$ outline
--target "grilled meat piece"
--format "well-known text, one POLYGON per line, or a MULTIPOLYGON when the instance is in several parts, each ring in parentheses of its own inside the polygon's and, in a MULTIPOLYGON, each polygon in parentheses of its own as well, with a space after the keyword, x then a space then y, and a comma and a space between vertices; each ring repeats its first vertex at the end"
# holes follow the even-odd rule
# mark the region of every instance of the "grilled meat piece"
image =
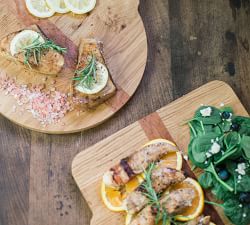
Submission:
POLYGON ((158 144, 149 145, 144 147, 138 151, 137 151, 130 156, 125 159, 121 160, 120 163, 113 167, 107 172, 104 174, 103 179, 104 183, 108 186, 115 187, 113 188, 118 188, 124 185, 125 184, 135 176, 141 173, 148 167, 150 163, 158 161, 164 155, 170 152, 174 152, 178 151, 178 148, 166 142, 162 142, 158 144))
POLYGON ((198 217, 188 222, 187 225, 209 225, 211 221, 211 220, 210 216, 202 216, 198 217))
MULTIPOLYGON (((156 167, 152 172, 151 178, 153 187, 156 192, 156 193, 160 193, 170 186, 170 185, 178 183, 184 180, 185 178, 182 171, 178 171, 174 169, 169 168, 160 164, 159 163, 160 167, 156 167)), ((146 206, 148 202, 147 198, 143 192, 143 190, 140 185, 135 191, 129 194, 125 201, 125 206, 128 212, 132 214, 139 212, 142 208, 146 206)))
MULTIPOLYGON (((75 96, 76 96, 80 99, 79 103, 79 107, 86 109, 92 109, 96 107, 104 102, 114 95, 115 95, 116 91, 116 87, 111 78, 110 74, 109 72, 109 77, 108 82, 103 90, 95 94, 86 94, 75 90, 75 96)), ((80 42, 78 61, 77 70, 79 70, 85 68, 88 62, 88 57, 94 55, 98 61, 104 65, 106 65, 104 59, 102 55, 101 46, 99 42, 98 42, 94 39, 81 39, 81 44, 80 42)), ((74 87, 76 81, 74 81, 74 87)))
MULTIPOLYGON (((38 64, 37 64, 32 56, 29 60, 29 64, 31 65, 31 69, 37 72, 49 75, 55 75, 59 73, 63 67, 64 65, 64 59, 63 55, 54 50, 51 49, 47 51, 44 51, 38 64)), ((24 62, 24 57, 23 53, 19 53, 14 56, 11 55, 10 48, 10 44, 12 40, 19 32, 24 31, 23 30, 9 34, 0 41, 0 54, 5 57, 19 62, 23 65, 25 65, 24 62)), ((35 25, 30 26, 32 27, 26 28, 29 30, 33 30, 41 34, 41 35, 45 40, 46 38, 42 33, 39 28, 35 25)))
MULTIPOLYGON (((194 199, 194 190, 189 188, 184 188, 186 189, 179 189, 170 193, 169 195, 162 198, 161 201, 161 205, 166 209, 168 214, 170 215, 174 215, 181 212, 184 209, 192 204, 192 200, 194 199)), ((154 225, 155 223, 155 218, 157 214, 152 206, 147 206, 139 213, 131 223, 130 225, 154 225)))

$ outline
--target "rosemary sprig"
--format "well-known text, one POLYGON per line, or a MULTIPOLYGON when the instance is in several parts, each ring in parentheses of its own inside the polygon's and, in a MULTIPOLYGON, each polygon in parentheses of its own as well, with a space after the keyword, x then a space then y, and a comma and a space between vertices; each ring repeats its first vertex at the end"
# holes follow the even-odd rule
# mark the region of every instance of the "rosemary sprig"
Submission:
POLYGON ((146 171, 145 169, 144 172, 145 176, 145 180, 141 185, 141 187, 146 191, 142 193, 148 198, 148 204, 155 208, 157 210, 157 214, 155 220, 155 224, 159 224, 158 223, 162 218, 162 223, 163 225, 167 225, 169 218, 168 214, 165 208, 161 206, 160 200, 161 195, 156 193, 153 187, 151 178, 152 172, 155 167, 155 163, 151 163, 146 171))
POLYGON ((31 68, 29 61, 31 57, 33 57, 36 65, 38 65, 41 59, 41 56, 44 51, 51 49, 56 51, 62 54, 63 52, 64 54, 67 50, 67 49, 55 44, 52 40, 46 39, 45 42, 42 42, 38 39, 40 39, 40 34, 31 44, 22 48, 22 51, 24 55, 24 63, 30 66, 31 68))
POLYGON ((79 85, 84 87, 88 89, 91 89, 93 85, 93 84, 97 82, 96 75, 96 69, 97 71, 96 64, 96 58, 93 54, 87 65, 87 66, 80 70, 75 71, 75 73, 78 75, 72 79, 79 82, 75 85, 79 85))

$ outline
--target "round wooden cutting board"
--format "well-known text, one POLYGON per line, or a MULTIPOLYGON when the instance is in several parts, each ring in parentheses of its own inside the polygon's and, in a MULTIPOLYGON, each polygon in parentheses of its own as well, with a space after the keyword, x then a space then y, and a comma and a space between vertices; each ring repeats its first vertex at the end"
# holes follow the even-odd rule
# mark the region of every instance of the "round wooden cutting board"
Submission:
POLYGON ((67 113, 65 117, 59 122, 55 124, 44 126, 27 111, 24 106, 18 105, 15 98, 7 94, 5 90, 0 90, 0 113, 10 120, 24 127, 41 132, 54 134, 73 133, 93 127, 101 123, 113 115, 131 98, 138 86, 142 78, 146 64, 147 56, 147 40, 145 30, 140 16, 138 10, 139 0, 129 0, 125 1, 121 0, 97 0, 96 8, 92 12, 87 15, 57 14, 48 19, 37 19, 29 14, 25 6, 25 0, 18 0, 8 1, 0 0, 0 40, 8 34, 30 26, 36 24, 45 35, 61 46, 67 47, 68 51, 65 57, 65 65, 62 71, 57 77, 42 75, 31 71, 27 71, 24 67, 3 57, 0 57, 0 73, 7 74, 8 77, 16 79, 17 83, 26 85, 33 84, 44 84, 45 89, 51 90, 55 88, 57 90, 64 93, 69 93, 72 83, 71 79, 73 76, 77 61, 79 42, 81 38, 94 38, 103 42, 104 48, 104 57, 118 91, 115 96, 91 111, 78 111, 74 110, 67 113))

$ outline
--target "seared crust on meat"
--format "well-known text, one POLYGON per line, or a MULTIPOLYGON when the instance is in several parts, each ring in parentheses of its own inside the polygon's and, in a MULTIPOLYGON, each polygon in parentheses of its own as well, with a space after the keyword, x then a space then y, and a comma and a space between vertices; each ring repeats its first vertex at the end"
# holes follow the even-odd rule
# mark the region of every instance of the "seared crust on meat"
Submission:
MULTIPOLYGON (((80 99, 79 106, 84 108, 85 109, 92 109, 96 107, 104 102, 111 97, 116 93, 116 87, 111 78, 111 77, 109 72, 109 77, 108 82, 104 89, 102 90, 98 93, 89 95, 75 90, 75 95, 80 99)), ((101 44, 94 39, 81 39, 81 44, 80 42, 78 61, 77 70, 83 69, 86 65, 88 61, 88 57, 92 55, 94 55, 98 61, 104 65, 106 65, 104 59, 102 55, 101 44)), ((75 80, 73 83, 75 87, 75 80)))
MULTIPOLYGON (((192 201, 194 197, 194 190, 189 188, 184 188, 186 189, 180 189, 172 192, 168 195, 162 198, 160 202, 162 206, 166 209, 168 214, 170 215, 174 215, 181 212, 184 209, 192 204, 192 201)), ((147 206, 139 213, 131 223, 130 225, 153 225, 155 224, 155 220, 156 214, 157 214, 152 206, 147 206)))
POLYGON ((175 152, 179 149, 175 146, 165 142, 163 143, 155 144, 146 146, 141 149, 125 159, 121 160, 120 163, 113 167, 109 171, 104 174, 105 180, 103 181, 108 180, 112 182, 106 182, 105 184, 109 186, 118 187, 120 187, 124 185, 131 179, 138 174, 142 173, 149 165, 149 164, 153 162, 157 162, 163 156, 169 152, 175 152))
MULTIPOLYGON (((59 73, 63 67, 64 63, 64 59, 63 55, 54 50, 49 49, 51 50, 46 51, 41 55, 41 59, 38 65, 37 65, 32 57, 30 58, 29 62, 31 66, 31 70, 33 70, 37 72, 49 75, 55 75, 59 73)), ((25 67, 27 67, 24 63, 24 57, 22 53, 20 53, 14 56, 11 55, 10 48, 10 44, 13 38, 19 33, 24 30, 20 30, 20 31, 12 33, 3 38, 0 42, 0 54, 5 57, 14 60, 22 65, 25 65, 25 67)), ((32 25, 32 26, 26 29, 31 30, 33 30, 41 34, 45 40, 47 38, 42 34, 40 30, 36 25, 32 25)))
MULTIPOLYGON (((178 183, 184 180, 185 178, 182 171, 178 171, 161 165, 161 167, 156 167, 152 172, 151 178, 153 187, 156 192, 156 193, 160 193, 170 186, 170 185, 178 183)), ((146 206, 148 201, 146 196, 145 196, 143 192, 145 190, 143 190, 140 185, 136 190, 128 195, 125 201, 125 206, 128 212, 132 214, 139 212, 142 208, 146 206)))

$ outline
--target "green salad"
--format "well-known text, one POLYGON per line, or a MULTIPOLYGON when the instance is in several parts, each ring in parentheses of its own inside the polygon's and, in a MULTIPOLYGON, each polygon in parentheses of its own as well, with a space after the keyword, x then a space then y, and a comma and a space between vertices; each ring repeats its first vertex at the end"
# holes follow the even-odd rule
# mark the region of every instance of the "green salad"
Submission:
POLYGON ((240 225, 246 225, 250 224, 250 118, 241 116, 234 115, 232 108, 228 107, 224 107, 220 109, 210 106, 202 106, 196 111, 194 116, 191 120, 187 122, 190 128, 190 132, 191 138, 188 149, 188 156, 195 168, 196 167, 202 168, 204 172, 199 178, 199 182, 203 188, 211 190, 218 200, 222 200, 222 204, 207 202, 208 203, 217 205, 223 208, 226 216, 230 219, 233 224, 240 225))

